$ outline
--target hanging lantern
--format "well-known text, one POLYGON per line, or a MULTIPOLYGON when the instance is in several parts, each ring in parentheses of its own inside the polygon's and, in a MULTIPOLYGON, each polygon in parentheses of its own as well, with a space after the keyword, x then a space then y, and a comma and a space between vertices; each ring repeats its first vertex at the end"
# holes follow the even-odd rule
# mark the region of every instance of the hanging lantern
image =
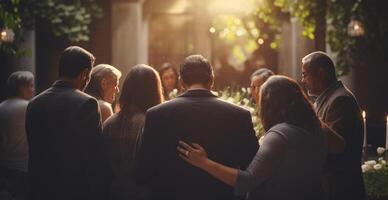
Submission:
POLYGON ((355 19, 351 19, 350 23, 348 24, 347 31, 348 35, 352 37, 359 37, 364 36, 365 32, 364 27, 361 21, 355 19))
POLYGON ((5 28, 1 30, 0 34, 0 38, 1 42, 6 43, 12 43, 14 41, 15 37, 14 31, 13 30, 8 28, 5 28))

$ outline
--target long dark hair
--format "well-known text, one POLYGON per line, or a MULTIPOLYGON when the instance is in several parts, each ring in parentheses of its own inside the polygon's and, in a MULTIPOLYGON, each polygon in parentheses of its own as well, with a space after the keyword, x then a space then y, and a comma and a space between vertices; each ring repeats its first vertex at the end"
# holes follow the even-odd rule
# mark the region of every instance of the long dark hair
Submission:
POLYGON ((150 108, 163 102, 164 100, 162 93, 162 90, 160 78, 158 72, 151 67, 144 64, 140 64, 133 67, 128 73, 124 81, 122 91, 119 100, 120 110, 119 114, 127 117, 132 115, 135 113, 144 113, 150 108))
POLYGON ((288 123, 304 129, 308 131, 314 131, 316 128, 321 127, 320 121, 307 97, 301 87, 295 80, 284 76, 274 75, 269 78, 263 85, 260 92, 261 97, 260 102, 261 111, 260 114, 265 131, 268 131, 272 127, 280 123, 288 123))

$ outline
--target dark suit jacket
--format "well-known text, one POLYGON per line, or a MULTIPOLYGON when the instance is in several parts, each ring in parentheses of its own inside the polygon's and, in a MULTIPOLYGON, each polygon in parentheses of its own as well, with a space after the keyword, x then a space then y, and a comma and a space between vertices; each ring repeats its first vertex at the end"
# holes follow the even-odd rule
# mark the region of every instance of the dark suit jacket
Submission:
POLYGON ((329 199, 337 200, 346 199, 358 200, 365 199, 364 185, 362 177, 361 164, 363 140, 363 126, 361 114, 357 101, 351 92, 339 81, 337 83, 326 90, 316 101, 316 111, 321 120, 338 133, 345 139, 346 145, 344 152, 336 155, 329 155, 328 157, 326 177, 329 183, 329 199))
POLYGON ((29 103, 26 116, 26 127, 29 145, 29 167, 31 194, 32 200, 82 200, 91 200, 108 199, 108 194, 111 174, 108 161, 102 140, 102 132, 100 114, 96 99, 78 90, 73 89, 64 81, 56 81, 53 86, 36 97, 29 103))
POLYGON ((182 200, 199 199, 203 200, 210 199, 236 199, 237 197, 233 195, 233 188, 219 181, 200 169, 190 165, 180 158, 176 149, 179 140, 198 143, 202 145, 207 150, 209 158, 223 164, 231 167, 245 169, 254 156, 258 148, 257 139, 254 132, 250 113, 246 110, 226 102, 219 99, 207 90, 190 90, 179 97, 165 103, 149 109, 146 115, 146 121, 138 156, 138 163, 136 173, 138 182, 148 184, 152 191, 153 199, 184 199, 182 200))

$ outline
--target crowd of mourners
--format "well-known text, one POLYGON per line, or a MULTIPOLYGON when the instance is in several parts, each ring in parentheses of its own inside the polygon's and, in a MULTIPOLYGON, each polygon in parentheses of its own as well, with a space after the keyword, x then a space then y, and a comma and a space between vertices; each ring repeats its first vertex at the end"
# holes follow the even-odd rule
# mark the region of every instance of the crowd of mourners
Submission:
POLYGON ((92 53, 78 46, 70 46, 63 51, 59 59, 58 78, 48 89, 34 96, 34 76, 31 72, 19 71, 12 73, 7 80, 7 99, 0 104, 0 200, 128 200, 145 199, 178 200, 233 200, 237 199, 278 200, 288 199, 293 200, 365 200, 365 194, 361 168, 363 125, 359 106, 354 96, 336 76, 335 66, 331 58, 324 52, 313 52, 302 58, 302 86, 290 77, 274 74, 270 69, 260 68, 249 77, 252 99, 258 108, 261 122, 266 133, 260 146, 253 127, 251 113, 245 109, 222 100, 213 94, 211 90, 214 83, 214 71, 208 60, 200 55, 190 55, 182 61, 178 70, 169 63, 162 64, 158 73, 153 67, 143 64, 134 65, 123 79, 121 90, 118 85, 123 74, 116 68, 108 63, 94 66, 95 58, 92 53), (169 100, 169 94, 174 91, 180 94, 175 98, 169 100))

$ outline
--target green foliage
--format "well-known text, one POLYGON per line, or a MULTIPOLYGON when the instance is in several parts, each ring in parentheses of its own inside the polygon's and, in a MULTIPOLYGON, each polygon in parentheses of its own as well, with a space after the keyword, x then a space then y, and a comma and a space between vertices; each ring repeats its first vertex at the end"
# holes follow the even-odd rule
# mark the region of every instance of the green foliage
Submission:
POLYGON ((96 4, 95 0, 74 0, 69 4, 62 0, 41 0, 36 2, 36 13, 38 17, 46 21, 50 24, 52 32, 55 36, 60 37, 64 37, 70 41, 75 42, 88 41, 90 32, 89 28, 91 23, 94 18, 100 18, 102 15, 102 9, 96 4))
POLYGON ((8 1, 3 1, 0 5, 0 30, 6 28, 11 29, 15 32, 15 37, 14 42, 10 43, 0 43, 0 53, 7 55, 17 56, 16 57, 28 54, 30 52, 27 50, 20 50, 17 44, 21 41, 24 34, 27 28, 31 28, 31 23, 28 22, 28 19, 32 17, 25 11, 27 11, 26 7, 30 2, 26 0, 21 2, 20 0, 10 0, 8 1))
POLYGON ((28 54, 29 50, 19 48, 18 45, 22 40, 25 32, 33 28, 35 20, 47 22, 53 35, 71 42, 89 41, 90 25, 93 20, 102 16, 102 10, 99 6, 96 0, 44 0, 3 0, 0 6, 0 28, 8 28, 13 30, 15 34, 15 39, 13 43, 0 43, 0 53, 11 56, 18 56, 28 54))
MULTIPOLYGON (((337 74, 342 75, 348 72, 349 68, 360 63, 370 63, 379 59, 384 58, 383 52, 388 51, 388 39, 386 36, 388 33, 388 15, 386 15, 387 5, 385 1, 377 0, 323 0, 319 1, 303 0, 280 0, 279 5, 284 9, 289 9, 291 15, 300 21, 304 29, 303 34, 313 40, 316 27, 316 19, 321 16, 325 17, 327 22, 326 38, 331 50, 335 55, 336 60, 337 74), (364 25, 365 35, 361 37, 352 37, 348 35, 347 30, 348 25, 352 18, 359 20, 364 25), (367 49, 369 53, 364 52, 367 49)), ((276 2, 278 0, 267 0, 276 2)))

